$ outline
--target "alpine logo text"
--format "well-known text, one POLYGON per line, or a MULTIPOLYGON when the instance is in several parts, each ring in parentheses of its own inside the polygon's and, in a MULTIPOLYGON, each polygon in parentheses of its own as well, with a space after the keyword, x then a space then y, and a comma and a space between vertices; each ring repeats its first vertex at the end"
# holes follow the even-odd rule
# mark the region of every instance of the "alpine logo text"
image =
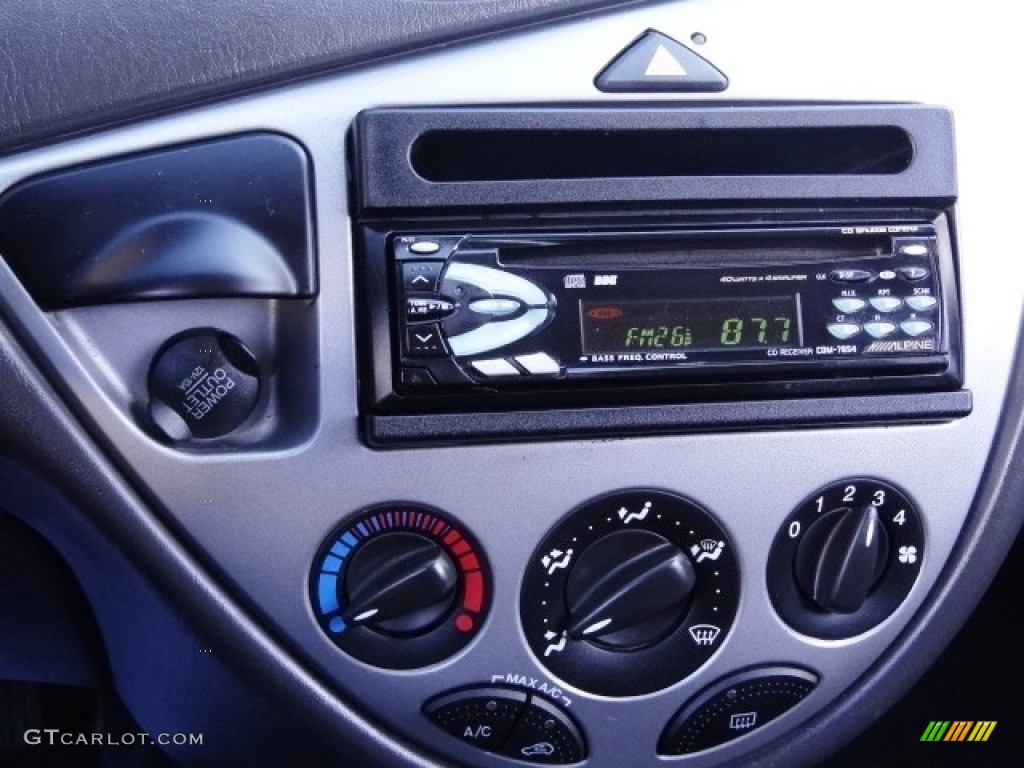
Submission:
POLYGON ((864 354, 879 353, 930 351, 935 351, 936 344, 934 339, 920 339, 912 340, 874 341, 864 350, 864 354))

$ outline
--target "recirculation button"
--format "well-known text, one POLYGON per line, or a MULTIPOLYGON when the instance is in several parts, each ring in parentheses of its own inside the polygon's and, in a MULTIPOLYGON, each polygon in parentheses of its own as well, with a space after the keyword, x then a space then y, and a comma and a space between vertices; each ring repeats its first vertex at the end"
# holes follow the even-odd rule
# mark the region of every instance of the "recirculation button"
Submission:
POLYGON ((530 702, 506 741, 499 750, 501 754, 518 760, 540 764, 567 764, 581 761, 584 756, 583 739, 574 723, 555 705, 537 696, 531 696, 530 702))

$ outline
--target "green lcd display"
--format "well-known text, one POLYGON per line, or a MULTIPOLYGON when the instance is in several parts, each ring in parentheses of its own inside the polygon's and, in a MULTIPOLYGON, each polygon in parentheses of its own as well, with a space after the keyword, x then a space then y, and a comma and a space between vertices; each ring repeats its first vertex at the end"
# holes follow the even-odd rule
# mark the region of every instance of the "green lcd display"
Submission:
POLYGON ((672 352, 742 350, 800 346, 798 304, 795 296, 696 300, 676 300, 581 301, 582 354, 623 354, 655 351, 672 352))

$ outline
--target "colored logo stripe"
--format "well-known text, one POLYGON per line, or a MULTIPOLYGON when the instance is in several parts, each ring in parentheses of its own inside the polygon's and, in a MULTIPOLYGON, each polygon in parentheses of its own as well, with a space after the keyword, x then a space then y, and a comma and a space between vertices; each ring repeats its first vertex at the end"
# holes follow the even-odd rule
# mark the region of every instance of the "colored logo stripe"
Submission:
POLYGON ((974 723, 971 721, 954 721, 946 735, 944 741, 964 741, 974 723))
POLYGON ((939 741, 952 742, 960 742, 967 741, 982 742, 988 740, 998 721, 930 721, 919 741, 926 742, 935 742, 939 741))
POLYGON ((979 741, 977 742, 987 741, 992 732, 993 731, 997 721, 979 721, 968 738, 969 741, 979 741))

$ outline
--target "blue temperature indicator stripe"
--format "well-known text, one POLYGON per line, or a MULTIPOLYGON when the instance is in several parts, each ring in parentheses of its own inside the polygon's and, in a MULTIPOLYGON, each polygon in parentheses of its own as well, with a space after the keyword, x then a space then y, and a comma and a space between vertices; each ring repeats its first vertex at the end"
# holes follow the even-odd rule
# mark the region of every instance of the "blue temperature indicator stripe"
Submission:
POLYGON ((319 577, 318 586, 318 596, 320 609, 322 614, 328 614, 339 610, 337 594, 337 586, 338 578, 337 574, 327 573, 321 573, 319 577))
POLYGON ((330 573, 337 573, 341 570, 343 563, 343 558, 336 557, 332 555, 328 554, 324 558, 321 568, 322 571, 330 573))
POLYGON ((351 548, 355 547, 358 542, 357 538, 350 532, 347 532, 340 537, 340 542, 345 544, 351 548))
POLYGON ((365 522, 360 522, 355 528, 364 536, 369 536, 370 532, 367 527, 365 522))
POLYGON ((343 560, 351 552, 351 547, 345 545, 342 541, 338 541, 332 547, 330 551, 332 554, 343 560))

